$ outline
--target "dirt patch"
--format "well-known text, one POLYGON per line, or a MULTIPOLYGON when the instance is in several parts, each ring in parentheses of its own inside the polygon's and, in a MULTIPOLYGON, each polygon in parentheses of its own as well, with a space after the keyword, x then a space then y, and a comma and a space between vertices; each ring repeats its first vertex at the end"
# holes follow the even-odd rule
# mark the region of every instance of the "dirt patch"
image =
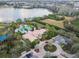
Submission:
POLYGON ((67 20, 67 21, 71 21, 75 18, 74 17, 70 17, 64 16, 65 18, 65 20, 63 20, 59 21, 52 19, 48 19, 42 20, 42 22, 47 23, 51 25, 54 25, 61 28, 64 28, 64 21, 67 20))
POLYGON ((60 28, 64 28, 64 23, 63 22, 65 21, 58 21, 50 19, 44 19, 46 20, 42 20, 42 22, 47 23, 51 25, 54 25, 60 27, 60 28))
POLYGON ((71 21, 75 18, 73 17, 69 17, 65 16, 65 20, 71 21))

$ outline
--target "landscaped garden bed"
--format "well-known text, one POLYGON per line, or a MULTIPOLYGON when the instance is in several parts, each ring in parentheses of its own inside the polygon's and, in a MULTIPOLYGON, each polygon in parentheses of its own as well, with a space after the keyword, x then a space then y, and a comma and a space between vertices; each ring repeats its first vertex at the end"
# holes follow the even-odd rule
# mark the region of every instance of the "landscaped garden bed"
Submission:
POLYGON ((66 44, 68 45, 63 45, 62 49, 67 53, 72 54, 73 54, 71 50, 72 46, 71 44, 66 44))
POLYGON ((54 52, 55 52, 57 48, 56 47, 56 46, 48 44, 44 46, 45 51, 54 52))

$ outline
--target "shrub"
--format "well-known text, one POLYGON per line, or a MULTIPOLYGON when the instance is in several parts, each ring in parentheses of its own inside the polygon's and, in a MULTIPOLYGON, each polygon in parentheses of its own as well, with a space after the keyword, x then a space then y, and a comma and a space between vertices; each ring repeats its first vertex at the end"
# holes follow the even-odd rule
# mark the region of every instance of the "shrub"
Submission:
POLYGON ((76 53, 79 52, 79 43, 75 43, 77 44, 74 44, 71 48, 72 53, 76 53))
POLYGON ((62 16, 61 17, 57 15, 53 14, 49 14, 47 17, 48 19, 59 20, 64 20, 65 18, 66 17, 62 16))
POLYGON ((56 49, 56 46, 47 44, 47 45, 44 46, 45 51, 53 52, 56 51, 57 47, 56 49))
POLYGON ((39 44, 40 41, 38 39, 34 40, 31 44, 32 48, 33 48, 37 45, 35 44, 39 44))
POLYGON ((16 22, 18 23, 22 23, 22 19, 17 19, 16 22))
POLYGON ((70 44, 66 44, 68 45, 63 45, 62 49, 66 52, 72 54, 71 49, 72 45, 70 44))

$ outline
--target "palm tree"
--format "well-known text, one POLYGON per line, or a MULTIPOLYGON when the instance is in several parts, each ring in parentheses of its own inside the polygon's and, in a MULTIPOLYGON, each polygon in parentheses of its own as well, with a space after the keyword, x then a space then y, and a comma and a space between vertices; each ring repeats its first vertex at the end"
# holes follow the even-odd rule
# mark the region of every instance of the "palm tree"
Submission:
POLYGON ((16 23, 14 22, 10 23, 10 26, 8 27, 9 31, 14 32, 14 31, 17 27, 16 23))
POLYGON ((31 20, 27 19, 29 20, 26 20, 26 24, 31 25, 32 24, 31 20))
POLYGON ((22 39, 22 34, 19 32, 15 33, 14 32, 13 36, 18 39, 20 39, 18 40, 22 39))

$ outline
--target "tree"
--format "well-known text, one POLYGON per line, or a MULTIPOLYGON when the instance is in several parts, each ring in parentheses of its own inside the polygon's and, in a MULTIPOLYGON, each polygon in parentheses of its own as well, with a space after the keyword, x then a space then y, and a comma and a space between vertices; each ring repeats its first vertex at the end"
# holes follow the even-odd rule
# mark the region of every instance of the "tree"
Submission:
POLYGON ((41 40, 40 38, 41 41, 48 40, 57 35, 56 30, 54 27, 47 24, 46 23, 46 27, 47 31, 43 34, 41 40))
POLYGON ((26 51, 29 51, 31 48, 31 41, 30 43, 29 39, 24 40, 22 41, 26 43, 23 43, 26 48, 26 51))
POLYGON ((52 26, 50 26, 46 24, 46 28, 48 29, 47 34, 49 39, 50 39, 55 36, 56 36, 56 29, 52 26))
POLYGON ((10 30, 13 31, 17 28, 17 26, 15 22, 12 22, 9 27, 10 30))
POLYGON ((22 22, 22 19, 18 19, 15 21, 19 24, 23 23, 22 22))
POLYGON ((35 17, 34 20, 43 20, 43 17, 35 17))
POLYGON ((68 32, 64 30, 59 30, 56 32, 60 35, 70 38, 70 41, 71 39, 73 43, 79 43, 79 39, 74 32, 68 32))
POLYGON ((33 22, 29 19, 27 19, 26 22, 26 24, 31 25, 32 23, 33 22))
POLYGON ((10 41, 11 42, 7 42, 7 46, 6 49, 7 53, 9 53, 11 48, 13 48, 13 46, 14 46, 12 42, 10 41))
POLYGON ((65 19, 64 15, 63 17, 60 17, 60 20, 64 20, 65 19))
POLYGON ((14 46, 11 50, 10 48, 10 52, 13 56, 14 57, 19 57, 23 51, 28 51, 26 52, 30 51, 31 47, 31 42, 27 39, 25 40, 19 40, 13 41, 14 45, 14 46))
POLYGON ((41 40, 40 38, 41 41, 48 40, 48 36, 47 32, 43 34, 41 40))
POLYGON ((16 32, 18 33, 14 33, 13 36, 18 39, 20 39, 18 40, 22 39, 22 35, 21 32, 16 32))
POLYGON ((77 43, 73 45, 71 49, 72 53, 76 53, 79 52, 79 43, 77 43))
POLYGON ((39 42, 41 41, 37 39, 35 40, 31 43, 33 49, 36 45, 37 44, 41 43, 39 42))

